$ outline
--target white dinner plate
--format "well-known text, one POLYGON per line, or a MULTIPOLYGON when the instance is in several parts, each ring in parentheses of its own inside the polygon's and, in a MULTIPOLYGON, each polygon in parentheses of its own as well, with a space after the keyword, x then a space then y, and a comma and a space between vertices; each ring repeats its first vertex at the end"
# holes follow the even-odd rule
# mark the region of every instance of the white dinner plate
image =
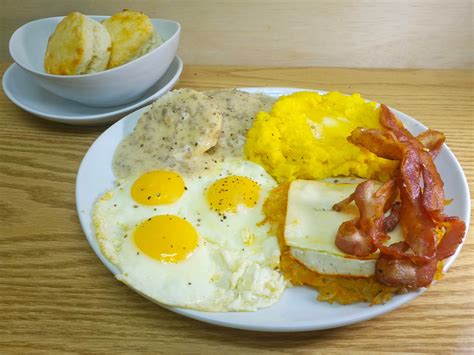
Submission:
POLYGON ((108 123, 118 119, 126 114, 143 106, 157 99, 172 89, 178 80, 183 68, 183 61, 176 55, 164 75, 154 84, 138 99, 125 105, 104 108, 87 106, 74 101, 68 100, 53 94, 39 86, 27 71, 16 64, 12 64, 6 71, 3 77, 3 88, 5 93, 14 104, 32 114, 45 119, 73 125, 95 125, 108 123))
MULTIPOLYGON (((204 312, 172 307, 165 307, 179 314, 216 325, 249 330, 283 332, 305 331, 332 328, 348 325, 370 319, 393 310, 414 299, 425 290, 420 290, 396 296, 385 304, 371 306, 362 302, 346 306, 315 301, 316 290, 306 287, 295 287, 285 290, 281 300, 271 307, 254 312, 238 312, 218 313, 204 312)), ((81 224, 88 241, 99 258, 114 275, 119 271, 104 257, 97 242, 92 224, 93 205, 97 198, 114 186, 114 176, 112 170, 113 153, 121 140, 131 133, 142 113, 149 108, 145 107, 130 114, 107 129, 92 145, 82 161, 78 172, 76 186, 76 203, 81 224)), ((445 144, 436 160, 436 164, 444 181, 446 196, 454 201, 444 209, 448 215, 459 216, 469 227, 470 203, 468 185, 461 167, 452 152, 445 144)), ((292 93, 304 89, 274 88, 246 88, 241 90, 253 93, 263 93, 275 97, 292 93)), ((420 123, 399 111, 393 110, 412 133, 419 134, 427 128, 420 123)), ((461 250, 461 244, 455 253, 445 264, 445 271, 449 268, 461 250)))

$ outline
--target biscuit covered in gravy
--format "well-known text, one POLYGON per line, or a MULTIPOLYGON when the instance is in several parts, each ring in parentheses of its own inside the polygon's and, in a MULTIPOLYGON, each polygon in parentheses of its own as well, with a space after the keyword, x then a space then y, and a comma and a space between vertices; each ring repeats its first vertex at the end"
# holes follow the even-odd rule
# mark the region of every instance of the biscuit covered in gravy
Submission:
POLYGON ((203 154, 217 143, 222 125, 222 114, 214 103, 207 95, 191 89, 180 89, 169 93, 154 103, 148 112, 141 117, 133 133, 122 142, 117 149, 114 158, 114 171, 117 177, 126 177, 132 174, 153 169, 159 167, 175 168, 180 162, 203 154))

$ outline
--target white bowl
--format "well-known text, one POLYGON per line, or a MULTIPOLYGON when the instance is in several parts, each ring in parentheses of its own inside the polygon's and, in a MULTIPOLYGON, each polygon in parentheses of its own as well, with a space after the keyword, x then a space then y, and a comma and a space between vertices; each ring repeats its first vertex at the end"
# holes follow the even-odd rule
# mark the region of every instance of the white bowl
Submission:
MULTIPOLYGON (((31 74, 31 78, 37 82, 43 88, 61 97, 94 107, 108 107, 126 104, 142 96, 166 71, 170 65, 176 53, 179 42, 181 27, 179 23, 174 21, 161 19, 151 19, 156 30, 163 40, 161 45, 140 58, 118 67, 98 73, 68 76, 64 75, 54 75, 46 73, 44 69, 44 56, 49 38, 63 17, 51 17, 30 22, 17 29, 12 36, 9 43, 10 54, 16 63, 31 74)), ((95 20, 102 21, 109 16, 89 16, 95 20)))

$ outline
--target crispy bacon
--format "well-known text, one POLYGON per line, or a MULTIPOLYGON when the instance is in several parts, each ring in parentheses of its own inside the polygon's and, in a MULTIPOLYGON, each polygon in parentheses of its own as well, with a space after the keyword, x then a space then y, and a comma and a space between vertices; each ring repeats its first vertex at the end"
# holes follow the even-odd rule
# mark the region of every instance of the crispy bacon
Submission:
POLYGON ((444 223, 443 223, 446 230, 444 235, 437 247, 437 256, 438 260, 444 259, 454 254, 457 248, 461 243, 466 230, 466 226, 464 222, 460 220, 456 217, 446 217, 444 223))
MULTIPOLYGON (((444 207, 444 185, 431 156, 426 150, 425 146, 419 141, 405 128, 401 122, 387 106, 381 104, 381 110, 380 121, 383 126, 392 131, 399 141, 409 147, 417 156, 418 161, 416 165, 421 165, 416 168, 421 170, 423 181, 423 205, 435 219, 441 213, 444 207)), ((439 132, 427 134, 421 138, 427 142, 429 135, 436 135, 440 139, 439 132)))
POLYGON ((410 199, 415 199, 419 197, 421 193, 421 185, 422 173, 420 167, 419 161, 419 157, 417 153, 414 149, 407 149, 401 163, 400 170, 402 182, 408 194, 410 199))
POLYGON ((430 156, 434 159, 436 158, 440 151, 444 142, 445 142, 445 137, 443 133, 438 131, 428 129, 428 130, 420 134, 416 138, 425 148, 429 150, 430 156))
POLYGON ((394 134, 389 131, 381 131, 376 129, 356 128, 348 138, 348 141, 354 144, 364 147, 378 156, 386 159, 395 160, 402 160, 404 155, 405 147, 398 142, 394 134))
POLYGON ((391 210, 389 215, 384 218, 384 229, 385 233, 388 233, 394 230, 398 224, 400 219, 400 217, 401 203, 397 201, 391 206, 391 210))
POLYGON ((332 209, 335 211, 340 212, 350 204, 354 199, 355 193, 353 193, 343 200, 339 202, 332 206, 332 209))
POLYGON ((377 250, 375 241, 380 243, 388 239, 384 227, 384 212, 389 209, 397 193, 397 187, 394 178, 378 188, 376 181, 368 180, 358 185, 354 193, 344 200, 333 206, 333 209, 339 210, 349 203, 354 200, 359 210, 360 214, 359 218, 354 220, 343 223, 339 228, 336 237, 336 245, 345 253, 361 257, 367 256, 373 253, 377 250))
POLYGON ((388 107, 382 104, 381 106, 380 119, 380 124, 394 134, 399 142, 404 143, 412 143, 413 135, 406 129, 402 123, 388 107))
POLYGON ((424 151, 420 153, 423 177, 423 206, 431 215, 433 219, 438 219, 444 208, 444 184, 431 157, 428 153, 424 151))
POLYGON ((335 243, 338 248, 344 252, 348 254, 360 257, 364 257, 369 255, 375 252, 376 248, 369 237, 363 233, 358 225, 358 219, 347 221, 341 224, 338 230, 335 243))
POLYGON ((403 184, 400 189, 401 209, 400 222, 405 241, 414 253, 415 255, 422 256, 429 258, 433 258, 436 253, 436 226, 428 214, 424 209, 421 202, 421 195, 413 199, 408 193, 403 184))
MULTIPOLYGON (((375 274, 378 280, 388 286, 396 287, 399 286, 404 286, 408 288, 416 288, 429 286, 437 270, 437 262, 434 258, 422 265, 418 265, 408 258, 395 258, 389 255, 382 253, 380 257, 378 258, 375 266, 376 270, 375 274)), ((409 249, 409 247, 405 242, 400 242, 390 246, 391 248, 405 254, 409 249)))
POLYGON ((376 276, 379 281, 390 286, 404 286, 408 288, 426 287, 430 284, 436 272, 437 262, 454 254, 458 246, 462 241, 466 228, 465 223, 456 217, 448 217, 443 214, 444 204, 444 185, 432 159, 439 153, 445 138, 441 132, 428 130, 415 138, 385 105, 381 105, 380 120, 383 130, 357 128, 347 140, 366 149, 383 158, 400 161, 400 168, 393 179, 376 190, 374 182, 369 180, 359 185, 353 194, 333 207, 336 211, 355 200, 360 213, 359 219, 347 222, 340 227, 340 245, 350 240, 351 244, 347 243, 343 246, 346 253, 365 253, 377 247, 381 252, 376 265, 376 276), (388 246, 384 244, 388 237, 386 233, 394 228, 399 219, 405 241, 388 246), (438 228, 444 228, 444 234, 438 245, 436 235, 438 228), (392 213, 384 219, 384 213, 393 205, 392 213), (401 201, 393 204, 398 189, 401 201))

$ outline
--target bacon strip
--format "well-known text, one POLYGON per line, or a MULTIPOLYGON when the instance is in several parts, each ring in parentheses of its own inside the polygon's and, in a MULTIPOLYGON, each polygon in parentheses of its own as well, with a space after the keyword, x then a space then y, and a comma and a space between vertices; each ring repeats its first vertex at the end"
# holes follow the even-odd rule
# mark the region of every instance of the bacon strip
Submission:
POLYGON ((399 252, 387 254, 382 251, 376 263, 376 276, 379 281, 389 286, 405 286, 409 288, 413 288, 426 287, 430 285, 437 270, 437 262, 453 255, 462 241, 466 228, 465 223, 456 217, 448 217, 448 221, 446 221, 446 232, 436 249, 436 256, 423 263, 418 263, 406 256, 409 256, 409 247, 407 243, 403 242, 394 244, 390 246, 390 252, 394 251, 399 252))
POLYGON ((349 203, 354 200, 359 210, 360 214, 359 218, 354 220, 343 223, 339 228, 336 237, 336 245, 345 253, 361 257, 367 256, 373 253, 377 250, 376 243, 381 243, 389 238, 385 233, 384 224, 384 213, 391 205, 397 193, 397 187, 394 178, 378 188, 374 180, 368 180, 358 185, 353 194, 339 203, 333 206, 333 209, 339 210, 349 203))
POLYGON ((420 153, 424 185, 423 196, 423 206, 431 215, 433 219, 438 219, 444 208, 444 203, 445 199, 444 194, 444 184, 430 155, 425 152, 420 153))
POLYGON ((351 135, 347 138, 350 143, 364 147, 378 156, 386 159, 395 160, 402 160, 404 155, 405 147, 397 141, 397 139, 393 133, 389 131, 382 131, 375 129, 358 128, 352 131, 351 135))
POLYGON ((400 169, 402 181, 408 194, 409 198, 413 199, 417 199, 421 193, 421 185, 422 173, 420 167, 419 157, 417 153, 414 149, 407 149, 405 155, 402 160, 400 169))
POLYGON ((387 106, 382 104, 381 106, 380 121, 381 125, 393 133, 396 137, 399 142, 404 143, 409 143, 409 144, 413 143, 413 135, 406 129, 402 123, 395 115, 387 106))
POLYGON ((401 211, 400 222, 404 237, 406 242, 415 255, 422 256, 429 258, 434 258, 436 254, 436 226, 428 214, 424 209, 421 202, 421 195, 413 199, 408 194, 403 184, 400 189, 401 205, 401 211))
POLYGON ((384 229, 385 233, 388 233, 394 230, 398 224, 400 219, 401 202, 395 202, 391 207, 391 211, 389 215, 388 216, 384 218, 384 229))
POLYGON ((354 199, 355 193, 353 193, 343 200, 335 204, 332 208, 334 210, 338 212, 340 212, 350 204, 354 199))
POLYGON ((464 222, 460 220, 456 217, 447 217, 444 224, 446 229, 445 234, 440 242, 437 247, 437 256, 438 260, 444 259, 454 254, 457 248, 462 241, 464 235, 466 231, 466 226, 464 222))
MULTIPOLYGON (((436 218, 442 211, 444 207, 444 185, 431 156, 428 152, 425 151, 425 147, 406 129, 398 118, 385 105, 381 105, 381 110, 380 121, 383 127, 390 129, 400 142, 405 144, 413 150, 417 154, 421 168, 422 176, 424 184, 423 199, 423 206, 429 211, 433 218, 436 218)), ((421 137, 427 141, 428 134, 421 137)))
POLYGON ((346 253, 350 254, 356 251, 367 253, 375 247, 381 251, 376 266, 376 276, 379 281, 390 286, 404 286, 408 288, 426 287, 430 284, 436 272, 437 262, 454 254, 458 246, 462 241, 466 228, 465 223, 456 217, 448 217, 443 214, 444 204, 444 185, 433 161, 439 152, 445 139, 441 132, 428 130, 415 138, 385 105, 381 105, 380 121, 384 129, 380 130, 357 128, 347 140, 366 149, 383 158, 400 161, 400 169, 396 177, 375 192, 373 181, 367 181, 359 185, 354 194, 334 206, 336 210, 355 200, 360 212, 360 218, 340 227, 341 237, 353 242, 344 246, 346 253), (406 241, 389 246, 383 245, 388 237, 385 233, 394 228, 398 219, 406 241), (401 202, 393 207, 392 214, 384 219, 384 213, 393 203, 394 193, 399 189, 401 202), (444 235, 438 245, 436 235, 439 226, 445 229, 444 235), (369 249, 368 241, 372 242, 369 249))
POLYGON ((337 233, 335 243, 338 248, 344 252, 348 254, 360 257, 364 257, 369 255, 375 252, 376 248, 369 237, 364 233, 361 230, 357 219, 343 222, 339 228, 337 233))
POLYGON ((428 129, 428 130, 420 134, 416 138, 425 148, 429 150, 429 153, 433 160, 435 159, 439 153, 445 140, 445 137, 443 133, 438 131, 428 129))
MULTIPOLYGON (((408 258, 396 258, 382 253, 376 263, 376 270, 375 274, 377 279, 384 284, 391 287, 404 286, 411 288, 425 287, 430 284, 437 270, 437 262, 434 258, 422 265, 418 265, 408 258)), ((391 245, 391 248, 405 254, 409 250, 409 246, 403 242, 402 242, 391 245)))

